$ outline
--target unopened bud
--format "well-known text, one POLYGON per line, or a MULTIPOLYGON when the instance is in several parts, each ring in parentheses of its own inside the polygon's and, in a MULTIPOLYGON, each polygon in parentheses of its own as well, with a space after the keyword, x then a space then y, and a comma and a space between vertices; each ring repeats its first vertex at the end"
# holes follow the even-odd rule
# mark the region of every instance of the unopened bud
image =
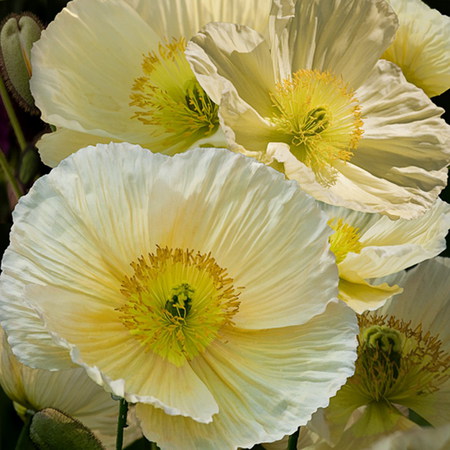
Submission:
POLYGON ((38 113, 30 90, 29 81, 31 77, 32 71, 30 59, 30 54, 33 43, 39 39, 43 28, 38 19, 29 13, 21 15, 12 15, 3 22, 0 33, 0 65, 1 73, 6 82, 8 88, 18 103, 26 110, 33 113, 38 113))
POLYGON ((90 430, 79 421, 53 408, 46 408, 36 413, 33 417, 30 428, 30 438, 38 449, 53 450, 59 450, 63 449, 68 450, 74 449, 93 450, 104 450, 103 446, 90 430))

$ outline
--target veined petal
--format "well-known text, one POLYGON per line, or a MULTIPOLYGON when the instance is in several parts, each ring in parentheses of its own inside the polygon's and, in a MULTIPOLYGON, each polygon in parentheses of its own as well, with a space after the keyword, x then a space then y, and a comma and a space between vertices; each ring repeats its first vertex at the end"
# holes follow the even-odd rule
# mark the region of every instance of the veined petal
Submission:
POLYGON ((431 209, 419 218, 410 220, 401 219, 392 220, 385 216, 357 212, 336 208, 327 208, 328 214, 338 217, 343 217, 346 222, 359 229, 360 241, 363 247, 360 253, 350 253, 339 265, 340 274, 349 280, 361 278, 368 279, 377 278, 398 272, 437 255, 445 249, 445 238, 450 226, 450 205, 438 199, 431 209))
POLYGON ((164 415, 160 410, 138 404, 137 414, 145 435, 162 448, 211 449, 226 449, 234 447, 251 447, 255 435, 258 442, 279 439, 285 434, 291 433, 300 425, 304 424, 320 403, 327 404, 330 395, 352 371, 350 355, 354 329, 347 321, 353 313, 340 302, 329 306, 325 314, 316 317, 307 324, 286 329, 279 329, 252 331, 237 330, 226 338, 227 342, 218 343, 201 358, 192 363, 193 368, 205 380, 219 404, 220 414, 214 417, 212 423, 204 425, 185 418, 164 415), (273 388, 278 383, 289 393, 289 402, 279 397, 273 388), (336 338, 342 342, 339 352, 332 351, 324 342, 336 342, 336 338), (329 366, 316 371, 316 364, 326 359, 329 366), (322 342, 321 351, 313 350, 316 340, 322 342), (285 365, 281 362, 285 357, 290 361, 285 365), (259 344, 257 351, 253 344, 256 340, 259 344), (337 379, 330 384, 330 376, 337 379), (237 427, 241 422, 246 426, 237 427), (294 406, 298 401, 302 406, 294 406), (219 378, 226 382, 220 384, 219 378), (237 430, 233 434, 228 430, 237 430), (291 347, 297 349, 293 353, 291 347))
MULTIPOLYGON (((342 303, 336 305, 337 271, 328 241, 331 232, 324 213, 293 181, 286 181, 283 175, 249 158, 223 149, 200 149, 169 157, 125 143, 90 146, 69 156, 47 175, 39 179, 15 209, 10 246, 4 255, 2 279, 16 284, 21 299, 5 290, 0 299, 2 318, 12 344, 23 361, 46 367, 45 355, 50 341, 54 349, 69 351, 72 362, 83 367, 94 381, 142 408, 180 420, 208 423, 229 408, 226 425, 235 427, 235 435, 247 445, 279 434, 278 422, 271 416, 261 425, 257 418, 263 405, 252 396, 261 389, 279 406, 288 419, 290 432, 315 409, 308 397, 316 388, 321 394, 313 395, 318 407, 324 405, 352 371, 355 341, 355 315, 342 303), (235 399, 251 395, 240 422, 229 417, 236 414, 232 400, 218 400, 232 391, 235 399), (281 364, 301 357, 292 380, 274 378, 281 364), (248 393, 251 354, 261 357, 254 362, 253 377, 260 387, 248 393), (302 397, 291 396, 298 388, 297 379, 303 379, 308 387, 302 397), (25 337, 28 328, 34 333, 31 342, 25 337), (22 318, 24 309, 29 316, 26 322, 22 318), (271 347, 272 343, 282 343, 283 347, 271 347), (17 351, 25 343, 28 351, 17 351), (327 345, 320 339, 325 333, 327 345)), ((196 440, 196 426, 188 428, 188 440, 196 440)), ((210 436, 204 446, 213 445, 210 436)), ((51 365, 55 355, 48 354, 51 365)))
MULTIPOLYGON (((387 2, 379 0, 375 1, 335 0, 331 2, 319 2, 296 0, 292 18, 287 22, 283 13, 282 20, 287 24, 271 31, 278 48, 274 48, 273 54, 278 53, 289 60, 278 66, 290 67, 290 73, 280 73, 282 79, 301 69, 314 69, 322 71, 330 71, 337 76, 341 77, 355 89, 359 87, 376 63, 380 56, 392 40, 398 24, 394 13, 387 2)), ((285 8, 290 0, 279 1, 280 8, 285 8)), ((272 23, 277 27, 277 19, 272 23)))
POLYGON ((450 88, 450 17, 441 14, 436 10, 431 8, 421 0, 389 0, 399 19, 399 26, 393 43, 384 53, 382 57, 395 63, 401 68, 408 81, 423 89, 429 97, 439 95, 450 88))
POLYGON ((448 274, 450 270, 450 259, 441 257, 437 257, 424 262, 409 271, 402 272, 382 279, 391 282, 397 282, 404 285, 404 291, 401 296, 392 299, 383 306, 379 313, 393 315, 397 317, 401 317, 412 321, 413 327, 421 324, 424 330, 428 330, 434 335, 438 335, 446 348, 450 348, 450 330, 447 325, 448 314, 450 313, 450 304, 448 300, 450 289, 450 278, 448 274))
POLYGON ((393 218, 411 219, 423 214, 434 202, 447 181, 447 165, 449 161, 448 143, 450 138, 450 128, 439 117, 443 111, 432 104, 422 91, 405 81, 399 69, 385 61, 379 61, 371 76, 357 92, 361 105, 364 124, 364 135, 349 163, 337 161, 334 166, 339 173, 335 183, 329 187, 323 187, 316 181, 309 181, 304 175, 308 168, 291 156, 285 164, 285 170, 288 177, 297 180, 302 188, 315 197, 327 203, 367 212, 386 213, 393 218))
MULTIPOLYGON (((243 5, 237 1, 215 1, 209 0, 182 2, 178 0, 146 2, 139 0, 118 0, 106 1, 74 0, 62 11, 44 32, 39 42, 34 46, 32 58, 33 72, 31 89, 45 121, 75 133, 84 133, 98 137, 97 142, 124 141, 139 144, 154 151, 172 155, 197 146, 223 146, 225 141, 216 137, 221 134, 217 107, 199 85, 184 56, 185 42, 204 25, 212 21, 229 21, 248 24, 260 31, 265 30, 269 18, 270 0, 250 0, 243 5)), ((56 136, 48 135, 38 144, 45 160, 54 165, 65 157, 76 146, 75 135, 66 133, 56 136), (67 139, 67 144, 59 152, 54 144, 67 139)), ((85 137, 84 145, 93 143, 85 137)))
MULTIPOLYGON (((82 368, 54 371, 39 369, 33 369, 21 364, 13 355, 6 340, 6 336, 0 328, 0 384, 7 395, 14 403, 16 410, 23 418, 40 410, 49 407, 57 409, 79 420, 93 432, 100 439, 107 449, 115 448, 117 413, 117 402, 112 399, 110 395, 90 380, 82 368)), ((125 433, 125 442, 130 443, 141 436, 141 434, 131 419, 125 433)))
POLYGON ((447 182, 447 166, 450 161, 448 147, 450 129, 440 117, 442 110, 433 104, 420 89, 406 82, 398 67, 378 58, 396 30, 395 14, 384 1, 360 2, 343 0, 333 2, 333 15, 319 2, 297 2, 279 1, 274 4, 271 22, 272 32, 269 44, 273 68, 266 62, 267 50, 258 50, 263 43, 256 32, 241 32, 242 28, 232 25, 214 24, 207 26, 205 33, 194 36, 187 53, 194 71, 199 77, 199 81, 220 105, 219 116, 231 149, 254 157, 284 172, 288 178, 296 180, 307 193, 324 202, 365 212, 380 213, 393 218, 415 219, 429 209, 447 182), (304 41, 312 53, 298 51, 298 62, 290 59, 291 46, 300 49, 304 41), (250 75, 242 71, 242 61, 247 61, 250 48, 252 53, 250 75), (365 19, 349 24, 356 10, 365 19), (261 73, 270 75, 274 80, 272 87, 268 76, 263 81, 255 66, 259 66, 261 73), (232 39, 221 35, 221 27, 232 30, 232 39), (245 88, 254 78, 256 87, 245 88), (374 48, 381 42, 381 47, 377 53, 374 48), (220 43, 215 45, 213 33, 220 43), (308 29, 304 34, 300 24, 308 29), (378 28, 377 17, 383 25, 378 28), (310 13, 302 15, 303 8, 310 13), (353 58, 351 65, 346 58, 353 58))
POLYGON ((249 0, 244 3, 239 0, 218 1, 214 0, 157 0, 150 2, 143 0, 124 0, 135 9, 154 31, 162 38, 183 36, 189 39, 205 25, 211 22, 228 22, 248 25, 259 32, 264 32, 267 27, 271 0, 249 0))
POLYGON ((197 78, 207 93, 216 103, 220 103, 223 93, 231 90, 236 92, 242 100, 262 113, 269 113, 272 108, 272 102, 268 93, 275 82, 269 46, 260 34, 248 27, 229 23, 213 23, 206 26, 192 38, 187 47, 186 55, 197 78))
MULTIPOLYGON (((412 165, 430 171, 442 170, 450 156, 447 148, 450 137, 449 127, 440 117, 444 110, 435 106, 422 91, 411 84, 406 82, 399 68, 389 62, 381 60, 366 81, 357 92, 362 106, 362 115, 364 119, 364 134, 359 147, 351 161, 359 165, 377 176, 381 176, 381 169, 386 172, 385 178, 393 182, 388 171, 374 164, 370 154, 374 151, 395 168, 412 170, 412 165), (372 162, 372 170, 365 164, 369 158, 372 162)), ((422 185, 426 181, 421 179, 422 185)))
POLYGON ((79 0, 69 3, 43 33, 38 43, 33 46, 32 57, 33 75, 31 81, 31 89, 37 105, 41 111, 43 120, 56 126, 84 133, 134 142, 145 142, 148 136, 148 128, 138 120, 129 120, 133 113, 129 106, 131 88, 135 79, 140 76, 142 56, 158 44, 159 38, 134 10, 124 2, 119 0, 92 2, 88 0, 79 0))

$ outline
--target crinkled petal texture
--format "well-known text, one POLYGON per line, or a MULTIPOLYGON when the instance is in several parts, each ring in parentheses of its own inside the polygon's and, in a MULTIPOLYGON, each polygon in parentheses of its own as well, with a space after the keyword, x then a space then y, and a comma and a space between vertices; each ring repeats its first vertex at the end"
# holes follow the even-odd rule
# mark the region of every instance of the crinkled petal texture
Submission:
POLYGON ((392 44, 384 53, 382 57, 395 63, 401 68, 408 81, 423 89, 429 97, 438 96, 450 88, 450 17, 441 14, 436 10, 431 8, 421 0, 389 0, 398 17, 399 21, 399 28, 392 44))
POLYGON ((11 241, 3 260, 1 315, 16 355, 26 363, 47 367, 58 366, 58 352, 67 355, 105 389, 138 404, 137 415, 146 434, 163 448, 171 448, 175 438, 180 448, 233 448, 276 439, 305 423, 317 407, 323 406, 353 372, 357 329, 355 315, 344 303, 336 303, 338 276, 328 241, 331 232, 325 216, 315 202, 279 173, 254 160, 223 149, 199 149, 170 157, 124 143, 89 147, 71 155, 46 177, 40 178, 15 209, 11 241), (123 322, 125 278, 134 276, 131 264, 159 248, 186 249, 213 257, 220 268, 226 270, 239 294, 239 309, 199 354, 187 358, 184 364, 175 365, 150 346, 145 346, 123 322), (168 422, 159 431, 152 426, 157 421, 168 422), (33 339, 26 339, 29 328, 33 339), (170 431, 176 424, 177 434, 170 431))
MULTIPOLYGON (((395 33, 396 20, 392 11, 385 2, 350 1, 333 2, 331 9, 328 2, 297 2, 293 14, 272 13, 271 41, 267 41, 258 33, 250 28, 228 24, 210 24, 192 38, 187 48, 186 55, 201 85, 220 107, 219 116, 230 147, 267 163, 278 162, 288 178, 295 179, 306 192, 324 202, 365 212, 375 212, 408 219, 418 217, 430 208, 447 182, 447 166, 450 160, 450 128, 440 117, 443 110, 435 106, 421 89, 407 82, 399 68, 392 63, 378 59, 395 33), (324 165, 325 169, 314 169, 301 157, 309 131, 301 128, 307 110, 296 112, 294 100, 286 105, 281 117, 276 92, 285 95, 295 93, 296 76, 320 77, 320 73, 328 73, 342 81, 354 94, 352 101, 357 105, 362 123, 357 139, 348 144, 351 152, 348 160, 339 156, 324 165), (332 181, 324 183, 320 175, 326 169, 333 173, 332 181), (282 91, 279 82, 287 80, 282 91)), ((311 112, 326 111, 326 94, 311 112)), ((332 122, 326 121, 315 129, 319 135, 332 122)), ((287 7, 291 3, 280 1, 281 6, 287 7)), ((330 149, 323 147, 324 155, 330 149)))
MULTIPOLYGON (((182 416, 167 416, 159 409, 143 404, 137 405, 137 412, 144 434, 152 441, 164 443, 164 448, 209 449, 228 449, 238 447, 251 448, 256 442, 273 441, 293 432, 292 422, 305 425, 314 409, 306 406, 316 404, 319 397, 326 397, 338 387, 339 381, 330 385, 333 368, 341 375, 348 374, 349 365, 342 371, 340 360, 348 360, 349 355, 346 343, 352 332, 347 324, 351 314, 343 303, 329 305, 325 313, 300 326, 245 332, 238 330, 226 337, 230 341, 225 345, 218 343, 204 357, 194 361, 192 366, 214 393, 221 412, 207 425, 182 416), (277 390, 292 392, 290 397, 281 398, 277 390), (330 325, 330 315, 335 315, 335 323, 330 325), (327 368, 319 369, 325 359, 327 368), (285 358, 290 359, 290 363, 282 362, 285 358), (253 346, 255 341, 259 343, 257 347, 253 346), (318 352, 316 346, 322 348, 318 352)), ((328 399, 323 402, 328 405, 328 399)))
POLYGON ((372 310, 378 308, 390 297, 401 292, 398 286, 390 286, 386 283, 376 285, 371 279, 383 277, 393 274, 439 254, 446 248, 445 238, 450 227, 450 205, 438 199, 431 209, 419 218, 410 220, 400 219, 396 220, 377 214, 364 213, 343 208, 323 204, 322 208, 332 221, 340 220, 357 230, 358 239, 362 247, 358 253, 350 251, 338 265, 340 279, 339 292, 340 298, 348 303, 356 312, 361 313, 368 309, 372 310))
POLYGON ((173 39, 183 38, 187 40, 205 24, 211 21, 223 20, 248 24, 259 30, 265 29, 269 16, 270 0, 251 0, 243 3, 236 0, 217 1, 207 0, 196 1, 162 0, 154 1, 124 0, 76 0, 69 3, 43 33, 38 43, 33 47, 32 56, 33 73, 31 87, 36 104, 41 111, 43 120, 61 129, 57 138, 47 137, 37 143, 42 159, 46 164, 54 166, 66 156, 69 149, 77 149, 100 142, 125 141, 140 144, 155 151, 170 153, 186 150, 198 139, 187 136, 170 146, 165 143, 171 137, 170 133, 158 126, 144 123, 132 116, 137 112, 130 106, 132 89, 136 79, 142 76, 143 56, 158 50, 160 44, 167 44, 173 39), (58 151, 55 140, 62 144, 58 151), (70 147, 65 146, 66 138, 70 147))
MULTIPOLYGON (((40 369, 33 369, 20 363, 12 353, 4 333, 0 327, 0 385, 11 400, 15 402, 16 409, 21 414, 27 410, 34 412, 50 407, 61 411, 79 420, 92 431, 100 439, 107 449, 115 449, 118 403, 112 399, 110 395, 92 381, 82 368, 78 368, 60 371, 51 371, 40 369)), ((125 443, 129 444, 142 435, 136 425, 129 421, 130 426, 126 428, 124 437, 125 443)))
POLYGON ((332 0, 327 2, 296 0, 278 0, 271 13, 277 16, 270 29, 273 57, 277 64, 279 78, 284 79, 300 69, 313 69, 323 71, 330 71, 342 78, 354 89, 359 87, 376 64, 380 54, 390 45, 397 28, 398 24, 394 13, 387 2, 383 0, 366 1, 344 0, 332 0))

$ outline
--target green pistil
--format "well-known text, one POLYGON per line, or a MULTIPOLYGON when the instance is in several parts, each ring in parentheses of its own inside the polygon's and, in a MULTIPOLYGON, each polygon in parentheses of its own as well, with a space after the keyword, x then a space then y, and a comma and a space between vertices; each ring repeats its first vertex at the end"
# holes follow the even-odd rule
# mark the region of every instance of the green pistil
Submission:
POLYGON ((165 308, 170 315, 174 317, 178 317, 181 319, 185 319, 188 315, 192 305, 192 296, 195 291, 186 282, 172 289, 173 296, 165 303, 165 308))

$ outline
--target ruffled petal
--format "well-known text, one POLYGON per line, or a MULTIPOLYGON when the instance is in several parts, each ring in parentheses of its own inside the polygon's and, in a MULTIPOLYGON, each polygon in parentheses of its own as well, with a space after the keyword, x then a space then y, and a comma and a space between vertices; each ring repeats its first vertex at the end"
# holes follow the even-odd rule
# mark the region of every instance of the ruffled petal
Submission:
POLYGON ((131 89, 135 79, 141 75, 142 57, 158 45, 159 38, 134 10, 123 1, 113 0, 109 2, 93 2, 89 0, 79 0, 68 4, 43 33, 38 43, 33 46, 32 57, 33 75, 31 81, 31 89, 37 105, 41 111, 43 120, 56 126, 70 129, 74 131, 134 142, 146 142, 149 134, 148 127, 137 120, 130 120, 134 112, 129 105, 131 89))
POLYGON ((260 32, 264 31, 267 26, 271 4, 271 0, 247 0, 243 3, 239 0, 228 0, 224 1, 210 0, 156 0, 149 2, 145 0, 124 0, 133 7, 161 39, 184 36, 188 40, 205 25, 211 22, 228 22, 246 25, 260 32))
POLYGON ((326 312, 302 326, 279 329, 252 331, 237 330, 227 336, 225 341, 216 343, 202 357, 192 361, 192 367, 207 383, 219 405, 220 411, 210 424, 203 425, 185 418, 164 415, 161 411, 144 405, 137 405, 137 414, 146 437, 155 442, 162 448, 211 449, 224 449, 253 446, 257 442, 280 439, 284 434, 290 434, 300 425, 305 424, 314 410, 328 403, 328 399, 352 372, 353 351, 355 327, 352 311, 340 302, 329 306, 326 312))
POLYGON ((281 78, 285 78, 289 75, 301 69, 314 69, 322 71, 330 71, 335 75, 340 77, 354 89, 358 88, 368 75, 383 52, 393 39, 397 26, 396 15, 385 1, 337 0, 330 2, 309 2, 297 0, 293 9, 291 20, 286 21, 286 5, 291 2, 284 0, 278 2, 282 11, 274 14, 282 16, 283 26, 277 27, 277 18, 272 23, 275 29, 271 31, 278 46, 272 52, 282 55, 280 66, 290 67, 289 73, 281 73, 281 78))
POLYGON ((274 79, 271 56, 268 44, 260 34, 248 27, 227 23, 213 23, 204 27, 202 31, 194 36, 189 43, 186 51, 186 55, 197 78, 207 93, 216 103, 220 104, 222 95, 230 90, 236 92, 239 98, 262 114, 272 112, 272 102, 268 93, 274 86, 274 79))
POLYGON ((339 264, 340 276, 350 280, 379 278, 405 269, 425 260, 436 256, 446 248, 445 238, 450 227, 450 205, 438 199, 431 209, 419 218, 410 220, 400 219, 394 221, 385 216, 372 215, 356 212, 352 212, 347 215, 347 219, 352 226, 359 228, 360 240, 363 248, 359 254, 351 253, 339 264), (369 216, 369 224, 364 216, 369 216))
POLYGON ((400 26, 396 33, 395 40, 382 56, 400 66, 408 81, 423 89, 429 97, 439 95, 450 88, 450 17, 441 14, 436 10, 431 8, 421 0, 389 0, 398 17, 400 26))

